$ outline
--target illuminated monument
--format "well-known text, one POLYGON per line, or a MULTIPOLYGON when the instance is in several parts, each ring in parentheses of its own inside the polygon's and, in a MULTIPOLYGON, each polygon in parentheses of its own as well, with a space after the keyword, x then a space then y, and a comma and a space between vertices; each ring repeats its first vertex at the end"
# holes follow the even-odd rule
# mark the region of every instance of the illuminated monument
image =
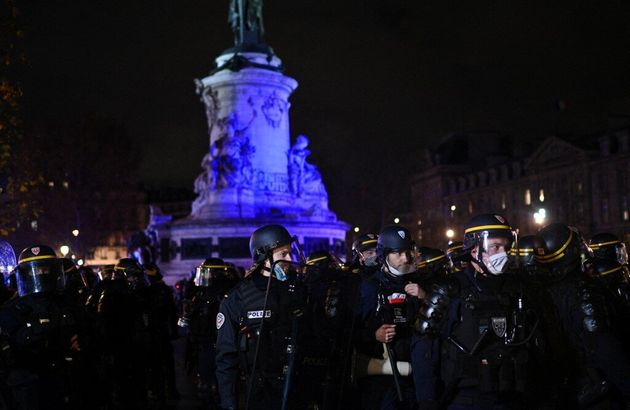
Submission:
POLYGON ((153 208, 149 229, 155 233, 160 244, 161 266, 172 278, 186 274, 205 257, 218 256, 247 268, 251 262, 248 246, 249 235, 258 227, 268 223, 281 223, 297 236, 307 252, 332 247, 345 255, 344 240, 348 225, 336 219, 336 215, 328 209, 328 199, 326 190, 317 167, 307 161, 309 138, 300 134, 291 145, 289 121, 290 95, 298 85, 294 79, 284 75, 281 61, 263 41, 262 0, 231 0, 228 19, 235 33, 235 46, 223 52, 215 61, 215 67, 207 77, 195 81, 198 94, 205 107, 209 134, 209 150, 201 161, 202 172, 194 181, 196 197, 189 217, 174 221, 153 208))

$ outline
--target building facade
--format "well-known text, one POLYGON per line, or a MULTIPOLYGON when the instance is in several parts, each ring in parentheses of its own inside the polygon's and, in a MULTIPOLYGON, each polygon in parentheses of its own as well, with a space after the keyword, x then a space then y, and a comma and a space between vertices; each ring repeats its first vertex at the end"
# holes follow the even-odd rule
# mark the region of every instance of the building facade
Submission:
MULTIPOLYGON (((412 208, 403 224, 413 229, 418 243, 442 248, 450 240, 461 240, 465 223, 474 215, 482 213, 497 213, 505 216, 521 235, 533 234, 548 223, 561 222, 576 226, 588 237, 599 232, 610 232, 630 242, 630 209, 628 205, 628 193, 630 189, 630 158, 628 129, 623 129, 606 135, 569 139, 550 137, 529 149, 519 149, 514 145, 498 152, 475 152, 483 138, 458 136, 445 142, 456 147, 457 156, 433 153, 430 166, 413 177, 411 183, 412 208)), ((486 138, 486 145, 499 141, 486 138)))

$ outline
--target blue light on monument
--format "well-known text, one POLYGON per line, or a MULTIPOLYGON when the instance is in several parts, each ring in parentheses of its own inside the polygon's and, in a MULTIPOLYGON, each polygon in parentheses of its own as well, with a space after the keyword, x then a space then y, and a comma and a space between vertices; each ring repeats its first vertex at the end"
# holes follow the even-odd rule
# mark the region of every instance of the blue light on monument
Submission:
POLYGON ((281 223, 300 239, 306 253, 329 248, 341 255, 345 254, 345 234, 349 226, 328 209, 328 197, 321 175, 316 166, 308 161, 310 140, 306 135, 297 135, 291 143, 289 122, 290 96, 297 86, 297 81, 283 74, 283 63, 261 40, 263 32, 247 33, 248 29, 261 30, 262 24, 249 23, 244 30, 235 26, 236 45, 216 58, 214 70, 206 78, 195 80, 196 91, 205 107, 209 141, 208 152, 201 155, 201 172, 194 182, 196 197, 189 217, 174 221, 153 207, 149 229, 155 232, 161 245, 161 267, 171 275, 170 282, 186 274, 207 257, 220 257, 245 267, 251 263, 248 246, 248 238, 257 227, 270 223, 281 223), (254 38, 257 43, 247 43, 254 38))

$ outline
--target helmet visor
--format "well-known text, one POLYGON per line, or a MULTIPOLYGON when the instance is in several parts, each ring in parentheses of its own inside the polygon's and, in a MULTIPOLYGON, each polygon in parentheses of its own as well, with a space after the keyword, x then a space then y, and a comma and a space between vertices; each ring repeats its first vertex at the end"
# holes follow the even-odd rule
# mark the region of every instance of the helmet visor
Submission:
POLYGON ((50 292, 63 289, 65 285, 65 275, 62 266, 61 261, 57 259, 48 259, 50 260, 33 261, 23 264, 18 265, 16 275, 18 294, 22 297, 33 293, 50 292))
POLYGON ((196 268, 195 272, 195 276, 193 280, 194 285, 198 287, 210 287, 215 279, 220 275, 220 271, 223 271, 227 269, 227 265, 203 265, 196 268))
POLYGON ((628 263, 628 256, 627 249, 625 243, 621 243, 616 246, 615 251, 616 249, 616 258, 619 263, 623 265, 627 265, 628 263))

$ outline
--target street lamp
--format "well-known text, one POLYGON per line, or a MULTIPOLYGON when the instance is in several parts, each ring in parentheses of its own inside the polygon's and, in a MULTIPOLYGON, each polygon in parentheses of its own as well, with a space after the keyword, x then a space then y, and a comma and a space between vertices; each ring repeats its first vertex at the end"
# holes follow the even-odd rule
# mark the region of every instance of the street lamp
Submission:
POLYGON ((361 230, 360 229, 357 225, 357 227, 354 227, 354 232, 357 233, 361 230))
POLYGON ((397 224, 401 221, 400 220, 397 216, 396 218, 393 219, 395 220, 393 220, 395 224, 397 224))
POLYGON ((68 254, 70 249, 69 246, 65 245, 63 245, 60 247, 60 251, 63 257, 65 258, 68 254))
POLYGON ((78 237, 79 233, 79 230, 78 229, 74 229, 72 232, 72 235, 76 237, 78 237))
POLYGON ((456 204, 455 206, 454 204, 450 206, 450 210, 453 211, 457 210, 456 209, 456 204))
POLYGON ((448 229, 446 232, 446 234, 447 238, 452 239, 454 237, 454 233, 455 234, 453 229, 448 229))

